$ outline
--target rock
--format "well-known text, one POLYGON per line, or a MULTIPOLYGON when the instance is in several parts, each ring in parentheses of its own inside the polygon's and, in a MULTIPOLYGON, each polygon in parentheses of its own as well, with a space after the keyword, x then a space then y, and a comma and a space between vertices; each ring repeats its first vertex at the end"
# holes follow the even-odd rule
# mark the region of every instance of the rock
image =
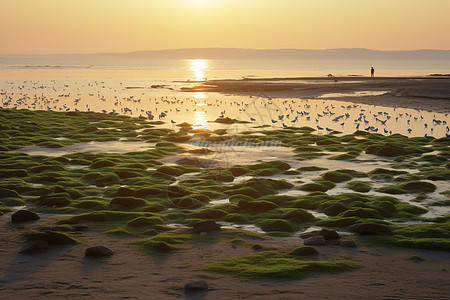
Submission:
POLYGON ((35 213, 31 211, 27 210, 19 210, 11 215, 12 222, 15 223, 28 221, 32 221, 40 219, 40 217, 35 213))
POLYGON ((320 236, 321 235, 327 240, 335 240, 340 238, 340 236, 335 230, 331 230, 323 228, 320 232, 320 236))
POLYGON ((358 224, 351 227, 350 229, 354 232, 364 235, 392 235, 393 233, 391 229, 388 226, 380 224, 370 223, 366 223, 362 224, 358 224))
POLYGON ((16 191, 8 189, 2 188, 0 188, 0 198, 6 198, 10 197, 15 198, 21 198, 21 197, 16 191))
POLYGON ((33 240, 26 243, 22 248, 19 253, 26 254, 30 254, 42 252, 48 249, 49 247, 48 243, 47 242, 43 240, 37 239, 38 240, 33 240))
POLYGON ((262 226, 261 225, 261 229, 267 232, 272 231, 291 232, 295 231, 294 230, 294 228, 287 222, 283 220, 276 220, 274 221, 269 223, 262 226))
POLYGON ((184 289, 187 291, 197 291, 206 290, 208 289, 208 285, 206 281, 200 280, 202 281, 198 281, 190 282, 185 284, 184 289))
POLYGON ((338 244, 341 246, 347 248, 353 248, 357 247, 354 241, 348 240, 344 240, 346 241, 342 241, 338 244))
POLYGON ((324 237, 322 236, 313 236, 315 237, 311 237, 304 240, 304 245, 325 245, 326 241, 324 237))
POLYGON ((331 216, 336 216, 341 213, 347 210, 349 208, 345 204, 341 202, 337 202, 329 206, 323 211, 326 215, 331 216))
POLYGON ((204 232, 208 233, 209 232, 213 231, 220 230, 220 225, 216 223, 217 222, 210 220, 206 220, 208 221, 202 221, 194 223, 193 226, 194 230, 199 233, 204 232))
POLYGON ((47 197, 41 200, 41 202, 42 205, 53 207, 63 207, 67 206, 71 204, 71 202, 68 198, 64 197, 47 197))
POLYGON ((98 258, 105 257, 113 255, 113 251, 107 247, 103 246, 96 246, 88 248, 85 251, 85 256, 98 258))
POLYGON ((130 208, 134 208, 142 206, 146 204, 147 203, 145 200, 137 198, 129 197, 117 197, 110 201, 110 204, 115 204, 119 205, 123 207, 130 208))
POLYGON ((78 242, 75 240, 63 233, 52 231, 45 231, 45 233, 48 237, 48 243, 51 245, 66 245, 75 244, 78 242))
POLYGON ((167 243, 163 242, 158 242, 153 245, 153 248, 159 252, 164 253, 168 253, 172 251, 172 249, 167 243))

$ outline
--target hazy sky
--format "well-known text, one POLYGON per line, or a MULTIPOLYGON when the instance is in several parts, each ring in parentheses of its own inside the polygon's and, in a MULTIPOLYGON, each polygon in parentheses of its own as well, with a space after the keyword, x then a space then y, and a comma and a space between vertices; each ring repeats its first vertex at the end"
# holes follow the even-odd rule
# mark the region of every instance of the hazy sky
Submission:
POLYGON ((442 49, 450 49, 450 0, 0 0, 0 53, 74 53, 127 52, 139 50, 209 47, 231 47, 264 49, 287 48, 314 49, 337 48, 367 48, 379 50, 442 49))

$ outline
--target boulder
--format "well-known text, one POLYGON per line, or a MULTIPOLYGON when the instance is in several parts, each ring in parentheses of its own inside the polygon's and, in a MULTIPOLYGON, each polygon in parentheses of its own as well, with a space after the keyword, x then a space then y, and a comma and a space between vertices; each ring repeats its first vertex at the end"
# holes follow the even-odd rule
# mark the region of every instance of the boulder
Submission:
POLYGON ((393 233, 391 229, 388 226, 380 224, 372 223, 365 223, 363 224, 358 224, 351 227, 351 230, 356 233, 358 233, 364 235, 392 235, 393 233))
POLYGON ((292 220, 296 222, 302 223, 307 222, 311 222, 315 220, 314 216, 306 211, 302 210, 294 210, 283 214, 282 217, 283 219, 292 220))
POLYGON ((103 246, 96 246, 88 248, 85 251, 85 256, 98 258, 105 257, 113 255, 113 251, 107 247, 103 246))
POLYGON ((206 290, 208 289, 208 285, 206 281, 200 280, 202 281, 198 281, 190 282, 185 284, 184 289, 187 291, 197 291, 206 290))
POLYGON ((338 234, 335 230, 326 229, 324 228, 320 231, 320 235, 324 237, 327 240, 335 240, 340 238, 339 232, 338 234))
POLYGON ((47 242, 43 240, 37 239, 38 240, 33 240, 28 242, 24 245, 20 251, 20 253, 25 254, 30 254, 42 252, 48 249, 49 247, 48 243, 47 242))
POLYGON ((320 235, 321 236, 315 236, 308 238, 304 240, 304 245, 325 245, 326 241, 324 237, 320 235))
POLYGON ((40 217, 35 213, 31 211, 27 210, 19 210, 11 215, 12 222, 15 223, 28 221, 32 221, 40 219, 40 217))
POLYGON ((209 220, 205 221, 202 221, 194 223, 193 226, 194 230, 199 233, 204 232, 208 233, 209 232, 213 231, 220 230, 220 225, 213 221, 209 220))

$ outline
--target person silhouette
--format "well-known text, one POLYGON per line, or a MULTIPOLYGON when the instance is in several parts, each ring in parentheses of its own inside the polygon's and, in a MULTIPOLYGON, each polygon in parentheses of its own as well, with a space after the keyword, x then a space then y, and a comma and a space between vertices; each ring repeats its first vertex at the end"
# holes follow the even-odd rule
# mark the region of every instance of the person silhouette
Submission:
POLYGON ((374 77, 374 73, 375 71, 373 67, 371 67, 371 77, 374 77))

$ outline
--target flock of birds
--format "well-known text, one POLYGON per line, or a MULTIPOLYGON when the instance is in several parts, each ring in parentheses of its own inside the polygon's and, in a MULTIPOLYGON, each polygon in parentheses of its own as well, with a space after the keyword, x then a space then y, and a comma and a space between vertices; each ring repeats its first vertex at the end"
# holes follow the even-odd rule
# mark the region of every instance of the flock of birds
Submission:
POLYGON ((123 83, 112 85, 99 81, 81 83, 75 82, 68 84, 52 80, 47 83, 39 81, 24 81, 19 83, 8 81, 0 83, 0 107, 14 109, 66 111, 93 111, 115 115, 119 114, 145 117, 151 120, 165 120, 168 116, 172 125, 183 122, 196 123, 200 113, 204 122, 207 117, 214 119, 228 118, 246 121, 260 126, 283 127, 296 127, 307 126, 314 127, 320 132, 327 133, 336 131, 349 132, 360 130, 388 135, 398 132, 418 136, 450 137, 450 129, 447 122, 449 114, 440 114, 408 109, 389 108, 320 99, 275 99, 246 96, 225 96, 218 98, 199 97, 170 90, 153 89, 149 90, 139 89, 140 95, 131 95, 131 91, 136 94, 137 88, 126 87, 123 83), (172 94, 163 96, 163 92, 172 94))

